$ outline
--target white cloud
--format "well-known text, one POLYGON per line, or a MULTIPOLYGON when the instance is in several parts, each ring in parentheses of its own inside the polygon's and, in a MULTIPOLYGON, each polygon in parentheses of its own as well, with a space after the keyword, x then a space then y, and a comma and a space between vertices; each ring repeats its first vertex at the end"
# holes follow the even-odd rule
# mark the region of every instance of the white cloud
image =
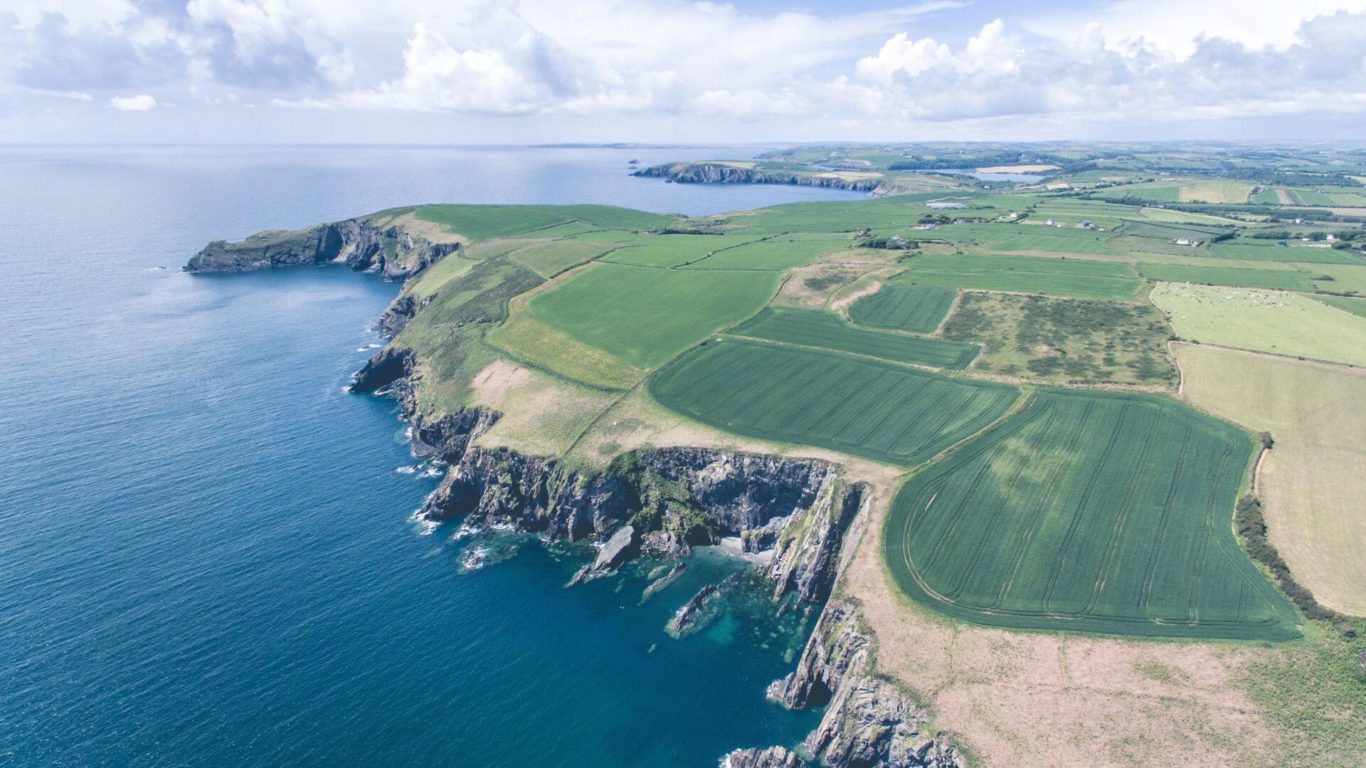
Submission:
POLYGON ((682 0, 392 0, 380 4, 323 0, 90 0, 14 0, 14 11, 0 14, 0 92, 106 101, 110 107, 152 109, 176 99, 181 113, 212 108, 220 115, 250 104, 271 105, 285 122, 288 108, 537 116, 549 127, 569 118, 620 122, 657 117, 662 123, 705 114, 722 137, 727 125, 800 125, 807 136, 836 125, 878 136, 903 135, 912 127, 997 121, 1056 126, 1084 120, 1093 123, 1366 113, 1366 0, 1306 0, 1247 11, 1236 0, 1120 0, 1084 10, 1048 13, 1021 5, 966 37, 935 32, 935 22, 960 4, 946 1, 868 12, 769 11, 682 0))
POLYGON ((152 95, 143 93, 131 96, 117 96, 109 99, 109 105, 116 110, 127 112, 147 112, 157 108, 158 103, 152 95))

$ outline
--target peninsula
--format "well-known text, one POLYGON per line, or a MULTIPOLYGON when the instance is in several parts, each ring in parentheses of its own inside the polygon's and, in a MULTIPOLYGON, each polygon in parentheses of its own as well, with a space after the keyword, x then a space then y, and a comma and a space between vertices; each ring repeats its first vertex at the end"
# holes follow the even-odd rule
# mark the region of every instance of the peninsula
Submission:
MULTIPOLYGON (((828 186, 874 193, 868 200, 795 204, 691 219, 604 206, 415 206, 203 248, 185 267, 195 273, 338 264, 403 282, 378 324, 391 340, 356 375, 352 389, 398 400, 416 453, 434 458, 446 473, 419 515, 472 530, 506 526, 555 542, 589 541, 598 547, 573 581, 607 578, 631 559, 659 560, 663 584, 697 546, 725 544, 751 557, 772 586, 773 609, 821 612, 794 671, 767 689, 776 706, 823 709, 820 724, 801 745, 736 744, 725 766, 1123 764, 1131 750, 1185 764, 1348 765, 1362 753, 1366 573, 1358 459, 1366 449, 1366 333, 1366 152, 1242 152, 1234 165, 1217 148, 1061 145, 804 146, 753 159, 644 167, 635 175, 681 183, 774 183, 828 186)), ((696 631, 726 582, 704 586, 669 623, 675 637, 696 631)))

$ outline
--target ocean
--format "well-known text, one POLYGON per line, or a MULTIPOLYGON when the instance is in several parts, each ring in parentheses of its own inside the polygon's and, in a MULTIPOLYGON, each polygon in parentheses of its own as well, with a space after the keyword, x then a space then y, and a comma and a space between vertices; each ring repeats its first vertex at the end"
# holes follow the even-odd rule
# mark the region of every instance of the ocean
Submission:
POLYGON ((225 276, 189 276, 177 270, 206 241, 333 220, 410 203, 610 203, 666 212, 707 213, 793 201, 858 197, 849 193, 789 187, 679 185, 627 177, 627 162, 749 155, 757 148, 11 147, 0 149, 0 319, 9 330, 0 380, 0 764, 21 766, 400 765, 485 766, 713 766, 729 748, 797 743, 815 725, 817 713, 790 713, 764 700, 764 686, 791 670, 814 617, 795 613, 776 620, 760 598, 734 600, 715 626, 679 641, 664 634, 664 621, 702 584, 740 566, 724 556, 702 555, 680 581, 642 605, 648 565, 576 589, 562 587, 583 554, 510 538, 501 548, 515 555, 473 571, 461 566, 465 547, 447 526, 425 535, 410 517, 438 481, 411 458, 393 402, 343 393, 348 378, 382 340, 370 329, 398 286, 336 267, 225 276))

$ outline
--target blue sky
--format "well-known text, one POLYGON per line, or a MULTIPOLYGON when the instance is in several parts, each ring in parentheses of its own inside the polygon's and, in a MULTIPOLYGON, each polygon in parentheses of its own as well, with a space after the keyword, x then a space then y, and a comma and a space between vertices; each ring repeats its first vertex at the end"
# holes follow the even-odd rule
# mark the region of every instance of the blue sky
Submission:
POLYGON ((337 0, 6 0, 0 7, 0 142, 301 142, 524 143, 571 141, 686 142, 981 139, 1360 139, 1366 110, 1366 0, 1300 0, 1296 3, 1237 0, 1129 0, 1035 3, 945 0, 913 2, 682 2, 675 0, 391 0, 355 4, 337 0))

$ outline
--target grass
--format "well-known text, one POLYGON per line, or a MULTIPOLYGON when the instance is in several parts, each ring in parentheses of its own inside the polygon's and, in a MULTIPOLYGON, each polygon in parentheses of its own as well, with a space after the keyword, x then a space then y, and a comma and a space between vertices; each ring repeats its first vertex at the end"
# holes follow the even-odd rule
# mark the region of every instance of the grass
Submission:
POLYGON ((767 308, 751 319, 734 328, 729 332, 736 335, 833 350, 880 358, 891 361, 943 368, 960 369, 966 367, 978 353, 976 345, 891 332, 858 328, 850 325, 834 313, 820 310, 767 308))
POLYGON ((1131 264, 1125 262, 1045 257, 972 254, 927 254, 907 261, 908 271, 896 280, 941 287, 1045 294, 1068 297, 1119 300, 1134 299, 1142 283, 1131 264))
POLYGON ((1141 263, 1138 270, 1148 279, 1156 281, 1179 282, 1271 289, 1307 291, 1313 290, 1310 275, 1297 270, 1271 269, 1247 269, 1219 266, 1197 266, 1173 264, 1141 263))
POLYGON ((847 247, 848 243, 844 241, 801 239, 790 237, 777 237, 715 252, 711 255, 688 265, 688 269, 719 270, 773 270, 780 271, 810 263, 824 254, 839 251, 847 247))
POLYGON ((1252 238, 1236 238, 1232 240, 1210 244, 1209 253, 1215 257, 1231 259, 1338 264, 1347 264, 1360 263, 1361 259, 1346 252, 1326 247, 1313 247, 1296 243, 1280 247, 1275 240, 1252 238))
POLYGON ((1246 666, 1241 683, 1253 700, 1267 712, 1271 725, 1286 738, 1272 758, 1279 766, 1312 766, 1316 768, 1357 768, 1366 752, 1366 730, 1360 726, 1366 719, 1366 660, 1366 623, 1357 622, 1357 638, 1346 637, 1326 622, 1312 622, 1306 629, 1306 642, 1259 657, 1246 666))
POLYGON ((1286 561, 1296 581, 1310 590, 1321 604, 1348 614, 1366 615, 1366 562, 1360 555, 1366 548, 1366 516, 1362 516, 1360 500, 1366 496, 1366 476, 1360 470, 1366 449, 1366 372, 1224 349, 1179 345, 1176 352, 1184 377, 1183 395, 1194 405, 1253 430, 1270 432, 1276 444, 1267 458, 1259 488, 1271 540, 1286 561))
POLYGON ((861 325, 920 333, 931 333, 936 330, 953 305, 958 292, 952 289, 901 282, 884 285, 877 293, 859 300, 850 306, 848 310, 850 319, 861 325))
POLYGON ((760 272, 715 272, 699 270, 663 270, 596 262, 528 301, 527 307, 532 317, 636 368, 649 370, 724 328, 752 315, 771 299, 778 286, 777 274, 760 272))
POLYGON ((998 273, 984 272, 941 272, 916 270, 911 278, 918 284, 960 289, 968 289, 1051 295, 1056 296, 1116 300, 1131 300, 1137 295, 1141 282, 1135 279, 1097 277, 1073 274, 1011 271, 998 273))
POLYGON ((1150 305, 1144 304, 968 292, 943 329, 945 338, 979 345, 983 351, 972 367, 981 371, 1058 383, 1116 383, 1168 387, 1176 385, 1177 373, 1165 347, 1172 331, 1161 313, 1150 305))
POLYGON ((614 248, 613 244, 589 241, 560 239, 537 242, 514 251, 510 255, 511 259, 525 266, 545 278, 551 278, 573 267, 591 260, 614 248))
POLYGON ((1018 396, 1018 390, 1010 386, 948 378, 902 366, 826 351, 773 345, 755 341, 729 339, 712 342, 672 363, 648 381, 650 392, 660 403, 706 424, 748 436, 781 442, 812 445, 885 462, 908 464, 922 462, 981 429, 1005 413, 1018 396))
MULTIPOLYGON (((511 237, 576 222, 607 229, 641 229, 666 226, 677 221, 675 217, 610 206, 587 205, 554 206, 544 205, 424 205, 417 208, 414 213, 418 219, 438 223, 450 231, 475 240, 482 240, 511 237)), ((561 232, 551 236, 561 236, 568 232, 561 232)))
POLYGON ((1338 309, 1349 312, 1360 317, 1366 318, 1366 297, 1346 297, 1322 295, 1317 295, 1313 298, 1319 302, 1338 309))
POLYGON ((674 234, 643 236, 625 245, 603 260, 613 263, 664 268, 679 266, 706 258, 714 252, 735 247, 754 240, 755 236, 687 235, 674 234))
POLYGON ((1293 293, 1244 288, 1229 288, 1170 283, 1161 283, 1152 293, 1152 301, 1168 315, 1177 334, 1182 339, 1290 356, 1366 366, 1366 319, 1320 303, 1311 298, 1293 293))
POLYGON ((894 580, 907 593, 957 618, 993 626, 1071 630, 1145 636, 1282 640, 1298 637, 1299 615, 1238 546, 1228 520, 1254 447, 1248 435, 1165 398, 1138 394, 1043 390, 1018 414, 911 481, 897 495, 887 522, 886 550, 894 580))

